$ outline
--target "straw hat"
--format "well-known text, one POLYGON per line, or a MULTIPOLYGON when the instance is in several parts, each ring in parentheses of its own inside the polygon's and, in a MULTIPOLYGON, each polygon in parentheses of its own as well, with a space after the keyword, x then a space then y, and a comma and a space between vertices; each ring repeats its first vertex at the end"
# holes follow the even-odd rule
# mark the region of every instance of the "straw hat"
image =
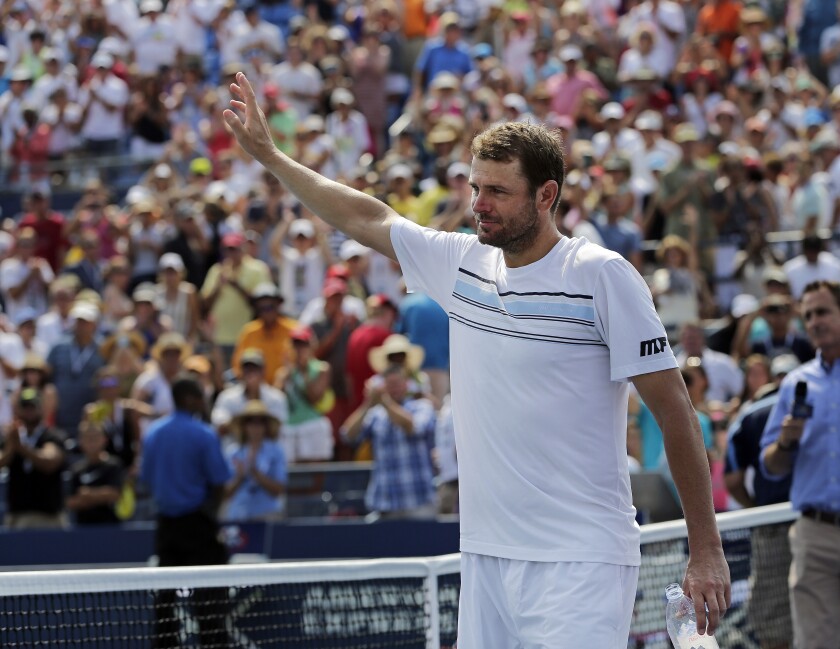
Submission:
POLYGON ((245 419, 252 418, 263 418, 267 423, 268 429, 266 437, 270 439, 277 439, 280 427, 280 421, 272 414, 261 400, 250 400, 245 405, 244 409, 233 418, 231 422, 231 430, 237 437, 241 437, 244 433, 243 425, 245 419))
POLYGON ((152 348, 151 355, 155 360, 160 361, 163 352, 173 349, 180 350, 180 357, 182 361, 192 354, 192 349, 181 334, 176 332, 167 332, 160 336, 152 348))
POLYGON ((129 331, 120 331, 108 337, 100 346, 100 354, 106 361, 110 360, 116 349, 123 348, 131 348, 140 358, 145 355, 147 347, 147 343, 142 334, 135 330, 129 331))
POLYGON ((412 344, 407 337, 399 334, 394 334, 386 338, 382 346, 371 349, 368 358, 371 367, 378 373, 385 371, 389 365, 388 356, 402 353, 406 354, 406 366, 408 370, 413 372, 419 370, 423 362, 425 355, 424 349, 417 345, 412 344))
POLYGON ((32 370, 40 371, 46 375, 49 371, 49 367, 42 356, 34 352, 27 352, 25 356, 23 365, 21 367, 21 371, 32 370))

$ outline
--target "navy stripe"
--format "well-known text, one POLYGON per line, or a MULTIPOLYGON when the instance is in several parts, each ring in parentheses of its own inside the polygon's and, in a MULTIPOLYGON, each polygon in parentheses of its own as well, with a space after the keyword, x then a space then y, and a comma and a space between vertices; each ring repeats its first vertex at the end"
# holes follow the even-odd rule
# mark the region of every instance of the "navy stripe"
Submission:
POLYGON ((551 336, 541 336, 538 334, 533 334, 521 332, 512 332, 508 330, 490 326, 467 319, 450 312, 450 319, 471 328, 493 334, 511 338, 559 344, 590 346, 598 346, 607 347, 604 343, 591 340, 551 336))
MULTIPOLYGON (((581 294, 571 294, 563 292, 519 292, 509 291, 507 292, 500 292, 497 294, 501 297, 512 295, 523 296, 548 296, 563 297, 581 299, 593 300, 593 296, 581 294)), ((493 280, 484 278, 463 268, 458 268, 459 272, 463 273, 485 283, 498 287, 497 283, 493 280)))
POLYGON ((495 308, 491 306, 472 300, 456 292, 453 292, 453 297, 473 306, 504 315, 517 319, 530 320, 543 320, 557 322, 567 322, 594 327, 594 322, 592 321, 559 316, 522 315, 512 314, 502 309, 495 308))

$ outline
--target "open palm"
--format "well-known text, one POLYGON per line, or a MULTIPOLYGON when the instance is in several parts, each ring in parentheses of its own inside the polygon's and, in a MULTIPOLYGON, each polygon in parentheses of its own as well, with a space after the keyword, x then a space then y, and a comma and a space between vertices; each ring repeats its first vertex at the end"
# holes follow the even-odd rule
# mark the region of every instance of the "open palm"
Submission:
POLYGON ((276 152, 267 120, 258 103, 254 90, 244 74, 240 72, 236 74, 237 83, 230 84, 230 90, 234 97, 230 102, 231 107, 223 112, 224 120, 231 129, 240 145, 246 151, 259 162, 263 163, 276 152), (244 113, 244 119, 239 116, 244 113))

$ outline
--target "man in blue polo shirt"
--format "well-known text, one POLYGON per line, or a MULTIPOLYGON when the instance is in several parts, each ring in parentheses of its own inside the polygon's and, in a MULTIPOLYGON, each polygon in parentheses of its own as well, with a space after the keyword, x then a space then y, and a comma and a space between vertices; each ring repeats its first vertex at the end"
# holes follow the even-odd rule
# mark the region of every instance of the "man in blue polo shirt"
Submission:
POLYGON ((449 72, 461 78, 474 68, 468 47, 461 40, 460 18, 456 12, 445 12, 441 17, 439 23, 442 37, 429 40, 420 54, 415 65, 413 88, 415 96, 419 96, 423 90, 427 89, 432 80, 441 72, 449 72))
MULTIPOLYGON (((148 429, 143 445, 141 479, 150 489, 158 510, 158 516, 155 545, 160 566, 212 565, 227 563, 227 551, 218 537, 217 512, 222 499, 224 485, 232 476, 222 453, 219 438, 215 431, 199 418, 204 412, 204 396, 201 384, 190 376, 173 381, 172 390, 175 413, 157 420, 148 429)), ((224 592, 216 589, 202 589, 194 602, 202 646, 227 646, 224 612, 224 592)), ((175 591, 161 591, 156 606, 157 624, 155 648, 179 646, 180 624, 173 611, 175 591)))
POLYGON ((803 291, 800 311, 809 337, 818 352, 816 358, 790 373, 782 382, 777 403, 772 411, 762 438, 762 470, 767 477, 782 478, 792 473, 791 503, 802 515, 791 528, 790 537, 792 563, 789 581, 795 646, 799 649, 836 649, 840 644, 835 627, 840 615, 840 470, 840 283, 820 280, 808 284, 803 291), (795 405, 795 396, 801 392, 800 382, 807 385, 806 408, 795 405))

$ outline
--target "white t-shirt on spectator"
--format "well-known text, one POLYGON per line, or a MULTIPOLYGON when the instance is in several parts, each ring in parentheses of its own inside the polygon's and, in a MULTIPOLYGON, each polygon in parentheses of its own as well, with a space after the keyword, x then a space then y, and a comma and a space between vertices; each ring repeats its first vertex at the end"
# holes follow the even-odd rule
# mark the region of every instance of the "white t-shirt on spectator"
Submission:
POLYGON ((238 25, 235 32, 235 49, 239 60, 248 60, 248 51, 257 50, 270 57, 269 61, 273 63, 285 52, 285 45, 280 28, 266 21, 260 21, 254 28, 246 20, 238 25))
POLYGON ((57 311, 51 310, 38 318, 36 325, 36 338, 49 350, 65 337, 71 333, 74 320, 70 318, 63 319, 57 311))
POLYGON ((459 469, 462 551, 516 560, 593 562, 640 565, 639 536, 630 488, 626 444, 628 378, 677 367, 647 286, 631 265, 615 253, 577 238, 562 238, 544 258, 521 268, 508 268, 499 249, 479 244, 475 235, 437 232, 400 219, 391 227, 391 238, 409 289, 428 294, 450 314, 452 396, 459 469))
POLYGON ((55 277, 50 265, 42 259, 41 273, 45 283, 31 282, 18 299, 13 298, 9 292, 13 288, 20 285, 31 272, 29 266, 18 258, 12 257, 0 262, 0 289, 3 293, 7 315, 13 319, 20 310, 26 308, 33 308, 39 317, 48 310, 47 287, 55 277))
MULTIPOLYGON (((22 341, 18 334, 0 332, 0 355, 8 365, 17 370, 21 368, 25 360, 25 349, 22 341)), ((0 370, 0 427, 4 427, 11 423, 13 413, 10 400, 10 394, 16 384, 16 380, 7 378, 4 371, 0 370)))
POLYGON ((816 264, 809 264, 803 254, 795 257, 784 264, 783 269, 789 280, 792 296, 798 300, 809 283, 819 280, 840 281, 840 260, 831 253, 824 251, 819 254, 816 264))
POLYGON ((296 98, 290 95, 294 92, 313 95, 321 92, 323 87, 323 79, 318 69, 308 62, 303 62, 295 68, 289 62, 285 61, 276 65, 271 72, 271 79, 274 84, 283 91, 285 100, 294 108, 301 121, 312 113, 316 105, 315 101, 296 98))
MULTIPOLYGON (((836 47, 840 42, 840 25, 836 24, 826 28, 822 33, 820 40, 820 54, 822 55, 836 47)), ((829 87, 835 87, 840 85, 840 58, 833 61, 828 67, 828 75, 829 87)))
MULTIPOLYGON (((228 425, 234 417, 243 410, 247 402, 243 385, 237 384, 221 392, 218 397, 211 412, 211 424, 216 427, 228 425)), ((273 415, 282 423, 288 421, 288 400, 283 392, 267 384, 261 384, 259 397, 269 411, 273 415)))
MULTIPOLYGON (((324 311, 325 299, 320 295, 310 301, 303 310, 298 319, 299 323, 303 326, 310 326, 324 319, 325 316, 324 311)), ((342 312, 347 316, 355 317, 360 322, 364 322, 367 318, 367 310, 364 300, 352 295, 346 295, 342 301, 342 312)))
POLYGON ((178 44, 180 48, 186 55, 199 57, 205 54, 207 47, 206 27, 218 16, 223 4, 222 0, 171 0, 167 6, 167 13, 172 16, 178 38, 178 44))
POLYGON ((83 108, 90 102, 89 108, 81 130, 81 135, 86 139, 97 141, 117 139, 124 137, 126 130, 123 110, 129 99, 129 90, 127 84, 113 74, 109 74, 102 82, 98 76, 90 80, 89 85, 81 88, 79 95, 79 103, 83 108), (116 108, 116 110, 108 110, 93 95, 95 94, 116 108))
POLYGON ((660 55, 654 49, 646 56, 636 49, 632 48, 625 51, 620 58, 617 72, 619 80, 630 78, 630 75, 641 70, 651 70, 655 72, 661 80, 666 78, 673 66, 673 62, 662 59, 660 55))
POLYGON ((148 18, 141 18, 131 34, 131 42, 138 70, 142 74, 156 74, 161 66, 174 66, 177 57, 179 38, 176 32, 173 20, 170 16, 164 14, 158 16, 154 22, 148 18))
POLYGON ((676 64, 683 37, 686 31, 686 24, 684 11, 679 4, 670 0, 663 0, 659 3, 658 10, 654 15, 651 2, 647 0, 633 8, 630 12, 620 19, 618 34, 625 39, 629 39, 634 33, 639 25, 643 23, 650 23, 655 29, 655 39, 653 47, 653 59, 661 62, 663 67, 667 67, 666 74, 670 73, 676 64), (675 40, 671 40, 664 28, 679 35, 675 40))
POLYGON ((284 299, 284 310, 291 316, 296 318, 302 312, 309 302, 320 295, 326 271, 326 265, 321 250, 316 246, 307 250, 303 255, 296 248, 289 246, 284 246, 282 250, 282 263, 280 273, 280 292, 284 299))
POLYGON ((138 23, 139 16, 138 3, 131 0, 103 0, 103 6, 105 10, 106 18, 107 22, 123 32, 124 35, 129 36, 131 32, 131 28, 138 23))
POLYGON ((48 104, 41 114, 41 121, 52 126, 48 148, 49 154, 58 156, 78 146, 79 139, 76 130, 82 118, 83 112, 82 108, 76 103, 69 103, 64 107, 63 120, 59 123, 59 108, 54 104, 48 104))
POLYGON ((338 112, 329 113, 325 121, 326 133, 331 136, 335 146, 335 153, 333 157, 336 168, 336 173, 340 176, 349 177, 352 171, 358 167, 360 156, 371 148, 370 131, 366 118, 359 111, 351 110, 346 121, 341 119, 338 112))
MULTIPOLYGON (((702 351, 701 360, 706 373, 709 385, 705 398, 710 401, 716 401, 727 402, 743 392, 744 377, 733 358, 725 354, 707 348, 702 351)), ((682 367, 687 357, 686 353, 682 352, 676 357, 682 367)))

